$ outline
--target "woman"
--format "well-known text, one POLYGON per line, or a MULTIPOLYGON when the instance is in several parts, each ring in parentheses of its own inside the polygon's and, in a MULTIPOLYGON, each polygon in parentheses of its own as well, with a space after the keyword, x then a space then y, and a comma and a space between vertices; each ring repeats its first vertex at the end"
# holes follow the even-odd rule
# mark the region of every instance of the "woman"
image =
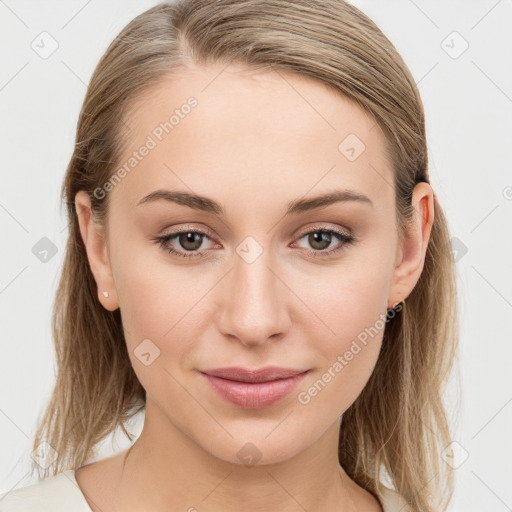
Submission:
POLYGON ((156 5, 130 22, 110 45, 93 74, 78 123, 75 149, 62 188, 70 220, 69 241, 53 316, 58 368, 56 387, 34 441, 42 482, 3 495, 0 510, 56 510, 111 511, 150 510, 227 511, 231 510, 332 511, 446 511, 454 477, 438 455, 451 441, 441 396, 457 343, 455 278, 447 222, 429 181, 423 107, 412 76, 392 44, 365 14, 341 0, 186 0, 156 5), (97 443, 121 426, 139 411, 146 413, 142 433, 129 449, 88 464, 97 443))

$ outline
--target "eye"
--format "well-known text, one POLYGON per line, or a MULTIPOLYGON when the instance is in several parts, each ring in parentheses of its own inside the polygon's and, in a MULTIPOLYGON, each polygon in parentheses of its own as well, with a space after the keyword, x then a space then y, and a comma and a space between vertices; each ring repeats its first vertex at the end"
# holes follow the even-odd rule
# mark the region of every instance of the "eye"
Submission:
POLYGON ((306 237, 306 241, 313 249, 306 252, 313 257, 321 257, 330 256, 341 250, 347 245, 355 242, 355 237, 351 235, 337 230, 322 228, 317 228, 304 233, 300 236, 299 240, 306 237), (336 241, 337 239, 339 243, 332 248, 331 243, 336 241))
MULTIPOLYGON (((207 250, 200 250, 205 239, 211 240, 212 233, 185 228, 166 235, 152 238, 158 244, 169 253, 184 258, 199 258, 208 257, 207 250), (175 240, 174 245, 171 243, 175 240)), ((307 242, 313 249, 307 250, 307 254, 316 257, 326 257, 334 254, 341 250, 347 245, 355 242, 355 237, 338 230, 322 228, 318 228, 306 232, 301 235, 298 240, 300 240, 307 237, 307 242), (333 247, 329 248, 337 239, 338 244, 333 247)))
POLYGON ((210 239, 209 234, 205 232, 189 229, 184 229, 159 237, 152 238, 153 240, 170 253, 179 257, 187 258, 196 257, 205 257, 206 253, 197 251, 201 248, 205 237, 206 238, 210 239), (170 242, 175 239, 177 244, 182 249, 176 249, 170 242))

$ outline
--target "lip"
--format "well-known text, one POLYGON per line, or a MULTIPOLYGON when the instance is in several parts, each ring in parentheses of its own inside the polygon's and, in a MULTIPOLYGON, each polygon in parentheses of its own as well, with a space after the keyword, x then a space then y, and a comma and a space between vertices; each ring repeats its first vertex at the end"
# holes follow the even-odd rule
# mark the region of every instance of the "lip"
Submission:
POLYGON ((200 371, 215 391, 226 400, 240 407, 251 409, 256 409, 270 406, 280 401, 292 392, 301 380, 305 377, 309 370, 278 368, 280 367, 270 367, 253 370, 236 367, 227 368, 211 369, 200 371))

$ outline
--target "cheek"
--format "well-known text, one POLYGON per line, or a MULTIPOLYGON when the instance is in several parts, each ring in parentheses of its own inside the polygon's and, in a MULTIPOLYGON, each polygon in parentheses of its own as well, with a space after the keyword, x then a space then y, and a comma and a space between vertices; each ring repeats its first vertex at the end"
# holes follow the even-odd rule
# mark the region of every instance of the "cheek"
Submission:
POLYGON ((297 294, 312 314, 298 315, 294 320, 302 324, 302 328, 309 329, 304 323, 306 318, 311 320, 309 331, 313 325, 323 341, 320 345, 326 348, 328 352, 345 349, 350 340, 356 337, 367 328, 373 327, 381 314, 386 313, 387 301, 391 272, 388 266, 377 261, 359 262, 355 263, 347 259, 335 267, 317 269, 312 273, 301 272, 300 279, 295 279, 297 294))
MULTIPOLYGON (((313 407, 318 409, 319 414, 334 414, 333 418, 339 415, 351 405, 360 394, 372 373, 378 358, 386 325, 387 297, 390 273, 383 264, 373 260, 372 264, 347 265, 318 274, 315 279, 311 276, 301 281, 301 291, 308 296, 305 302, 316 315, 310 316, 316 324, 318 318, 321 322, 315 330, 315 348, 322 365, 302 389, 303 395, 298 397, 300 403, 314 403, 313 407), (334 406, 335 411, 328 412, 334 406)), ((309 329, 303 324, 301 329, 309 329)))
POLYGON ((112 258, 117 271, 115 277, 128 352, 134 370, 140 382, 150 395, 161 394, 163 389, 168 396, 173 393, 181 393, 179 369, 190 366, 189 359, 194 345, 193 341, 200 338, 208 303, 205 296, 215 283, 216 276, 205 267, 203 270, 166 263, 165 258, 152 248, 145 248, 138 253, 131 244, 131 257, 127 259, 120 258, 123 248, 119 246, 119 251, 112 258))
POLYGON ((200 300, 213 281, 206 267, 202 270, 198 268, 177 264, 167 252, 155 243, 139 239, 128 234, 112 255, 113 268, 116 268, 115 278, 124 325, 133 342, 138 338, 169 339, 175 331, 191 321, 187 318, 196 314, 194 305, 201 307, 200 300), (122 255, 129 254, 129 259, 122 255))
POLYGON ((379 355, 386 323, 386 311, 379 310, 376 304, 354 300, 345 308, 337 309, 337 315, 328 320, 335 333, 328 332, 321 337, 316 346, 321 364, 301 389, 301 393, 296 397, 302 405, 312 404, 316 413, 323 417, 331 417, 331 422, 342 414, 359 396, 369 379, 376 365, 379 355))

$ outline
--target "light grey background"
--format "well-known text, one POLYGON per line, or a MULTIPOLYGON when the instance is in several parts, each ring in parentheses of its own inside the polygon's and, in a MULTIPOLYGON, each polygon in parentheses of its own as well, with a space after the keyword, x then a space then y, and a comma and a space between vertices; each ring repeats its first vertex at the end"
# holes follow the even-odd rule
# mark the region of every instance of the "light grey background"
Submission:
MULTIPOLYGON (((512 349, 512 173, 511 168, 512 138, 512 4, 511 0, 451 1, 402 0, 381 2, 367 0, 352 2, 370 16, 398 48, 417 81, 426 112, 432 184, 448 216, 457 254, 461 312, 461 348, 446 400, 455 424, 456 493, 450 511, 512 511, 512 440, 512 390, 510 372, 512 349)), ((34 427, 54 385, 54 358, 50 319, 67 233, 66 220, 59 206, 60 185, 73 147, 77 118, 91 73, 107 46, 129 20, 158 2, 150 1, 54 1, 0 0, 0 152, 2 160, 0 190, 1 255, 0 278, 0 346, 0 493, 36 482, 28 476, 34 427), (56 247, 56 254, 43 263, 32 250, 46 236, 56 247), (47 55, 53 44, 59 44, 53 54, 47 55)), ((117 435, 103 443, 98 459, 129 446, 125 437, 117 435)), ((132 433, 139 434, 144 415, 133 421, 132 433)))

